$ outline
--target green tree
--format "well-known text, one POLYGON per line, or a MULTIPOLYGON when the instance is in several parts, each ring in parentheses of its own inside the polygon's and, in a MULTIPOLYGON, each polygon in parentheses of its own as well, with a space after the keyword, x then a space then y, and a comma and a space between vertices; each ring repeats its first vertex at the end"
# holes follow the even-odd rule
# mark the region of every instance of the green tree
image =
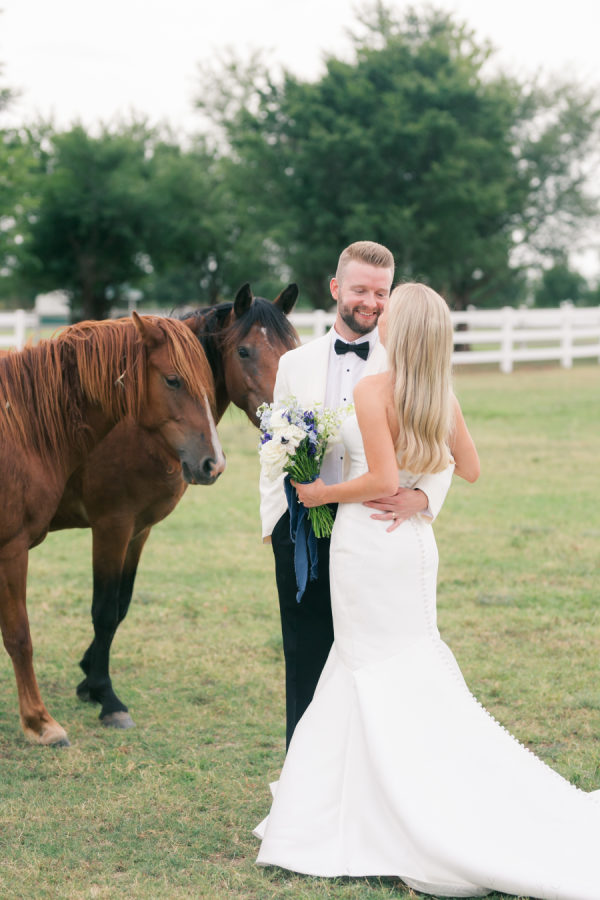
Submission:
MULTIPOLYGON (((12 305, 23 305, 32 299, 31 295, 22 289, 17 275, 27 252, 27 239, 30 217, 36 205, 37 181, 41 163, 41 146, 42 130, 34 127, 21 129, 0 127, 0 302, 12 305)), ((0 87, 0 126, 2 122, 1 113, 8 109, 17 93, 7 87, 0 87)), ((0 77, 3 70, 0 65, 0 77)))
POLYGON ((28 128, 0 131, 0 225, 0 297, 3 303, 13 306, 29 305, 33 300, 34 292, 29 284, 23 281, 22 272, 30 260, 30 228, 39 202, 40 176, 43 163, 41 159, 42 151, 37 136, 28 128))
POLYGON ((595 210, 578 167, 597 135, 599 115, 591 94, 565 85, 553 88, 525 87, 515 79, 483 74, 491 49, 478 45, 469 29, 436 10, 399 19, 379 2, 362 16, 352 62, 328 58, 324 77, 311 84, 286 73, 277 81, 256 58, 245 68, 233 60, 204 80, 200 108, 222 128, 228 144, 236 195, 252 210, 256 227, 271 237, 278 259, 289 263, 294 277, 316 305, 329 304, 327 281, 341 247, 365 236, 382 242, 395 251, 399 278, 424 278, 442 291, 456 307, 514 302, 522 298, 524 279, 519 265, 537 264, 546 252, 570 241, 579 222, 595 210))
POLYGON ((24 276, 39 289, 47 290, 61 288, 71 293, 73 318, 104 318, 125 284, 132 285, 144 279, 149 203, 147 186, 152 135, 141 125, 134 124, 114 133, 105 130, 97 137, 91 137, 80 124, 66 132, 53 135, 35 218, 31 225, 30 255, 23 269, 24 276))
POLYGON ((115 304, 124 305, 132 288, 141 289, 145 300, 165 308, 190 303, 205 304, 230 294, 260 270, 249 233, 240 234, 237 200, 226 185, 219 162, 200 139, 193 148, 184 151, 170 135, 136 122, 92 136, 79 125, 61 134, 50 135, 37 206, 34 211, 20 271, 21 281, 39 290, 64 289, 72 296, 72 318, 104 318, 115 304))
POLYGON ((600 282, 596 282, 596 284, 591 286, 585 296, 583 300, 583 305, 592 306, 600 305, 600 282))
POLYGON ((558 260, 552 267, 544 271, 535 290, 535 306, 540 307, 554 307, 565 301, 570 301, 576 305, 586 303, 590 295, 590 290, 586 279, 579 273, 570 268, 565 258, 558 260))
MULTIPOLYGON (((241 228, 241 216, 237 200, 228 184, 225 172, 227 161, 219 159, 199 138, 194 147, 185 150, 173 142, 161 142, 156 145, 150 167, 149 189, 152 208, 150 219, 149 249, 153 273, 144 286, 147 297, 164 305, 175 305, 184 303, 209 304, 234 295, 241 284, 250 280, 255 288, 261 288, 259 275, 263 275, 256 239, 251 231, 241 228)), ((278 285, 273 296, 282 288, 278 285)))

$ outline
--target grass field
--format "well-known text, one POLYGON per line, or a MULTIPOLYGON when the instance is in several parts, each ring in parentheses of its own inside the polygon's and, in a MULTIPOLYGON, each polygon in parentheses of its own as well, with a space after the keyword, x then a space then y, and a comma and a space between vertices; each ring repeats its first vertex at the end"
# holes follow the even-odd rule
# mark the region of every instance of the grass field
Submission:
MULTIPOLYGON (((20 731, 13 673, 7 654, 0 655, 0 898, 16 898, 210 898, 363 900, 414 896, 395 879, 318 880, 254 866, 257 844, 250 831, 269 809, 268 782, 277 777, 284 753, 283 662, 270 547, 261 545, 258 520, 256 433, 238 414, 224 418, 220 428, 229 470, 215 487, 190 489, 174 513, 155 529, 143 557, 132 608, 114 643, 112 674, 118 692, 128 705, 138 727, 126 732, 109 731, 98 723, 96 708, 77 702, 78 660, 90 639, 91 543, 88 531, 55 533, 30 555, 29 605, 38 680, 49 710, 67 728, 72 746, 61 751, 28 746, 20 731)), ((435 528, 440 551, 439 624, 475 694, 503 724, 557 770, 586 790, 600 788, 600 581, 599 366, 581 366, 569 371, 535 368, 504 376, 494 372, 459 372, 454 382, 482 459, 482 476, 474 486, 456 480, 435 528)))

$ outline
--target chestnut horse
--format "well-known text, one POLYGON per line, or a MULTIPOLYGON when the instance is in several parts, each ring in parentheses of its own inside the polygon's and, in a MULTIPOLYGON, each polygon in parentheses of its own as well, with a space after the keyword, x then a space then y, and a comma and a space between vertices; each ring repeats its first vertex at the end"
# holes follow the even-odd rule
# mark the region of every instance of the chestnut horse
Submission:
MULTIPOLYGON (((92 614, 94 637, 80 663, 85 676, 76 689, 80 699, 101 704, 100 720, 107 726, 126 728, 135 725, 125 705, 114 692, 110 675, 110 648, 118 626, 126 616, 131 600, 139 559, 153 525, 165 518, 176 507, 186 488, 177 458, 165 448, 158 446, 152 433, 131 423, 119 423, 96 448, 83 465, 72 475, 51 525, 51 530, 76 527, 91 527, 93 534, 93 587, 92 614)), ((264 401, 271 401, 279 357, 297 344, 297 336, 287 317, 298 295, 297 285, 290 285, 272 302, 253 296, 249 285, 244 285, 237 293, 235 301, 197 310, 185 318, 185 324, 196 334, 206 353, 214 377, 217 423, 231 401, 244 411, 253 424, 257 424, 256 409, 264 401)))
POLYGON ((214 388, 205 354, 187 327, 178 321, 133 315, 133 319, 80 323, 64 330, 58 337, 0 357, 0 611, 0 624, 4 644, 14 666, 22 727, 28 739, 42 745, 69 745, 65 729, 50 716, 41 698, 32 663, 32 645, 26 606, 26 581, 28 550, 44 540, 71 474, 118 421, 129 418, 156 434, 156 443, 177 452, 188 482, 212 484, 225 467, 211 409, 214 388))

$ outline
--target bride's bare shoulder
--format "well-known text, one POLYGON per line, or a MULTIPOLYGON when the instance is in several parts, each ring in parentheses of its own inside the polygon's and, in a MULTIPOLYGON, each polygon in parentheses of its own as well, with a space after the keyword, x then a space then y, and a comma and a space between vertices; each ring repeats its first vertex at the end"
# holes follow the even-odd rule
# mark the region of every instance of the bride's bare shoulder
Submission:
POLYGON ((354 389, 354 397, 355 401, 362 398, 377 397, 381 399, 382 395, 390 391, 392 386, 389 372, 385 372, 365 376, 359 380, 354 389))

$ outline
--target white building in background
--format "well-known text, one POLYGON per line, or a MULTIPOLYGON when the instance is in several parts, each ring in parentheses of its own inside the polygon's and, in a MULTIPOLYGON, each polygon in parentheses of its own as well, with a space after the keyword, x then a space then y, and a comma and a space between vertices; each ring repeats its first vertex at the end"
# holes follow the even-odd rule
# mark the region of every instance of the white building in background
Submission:
POLYGON ((35 299, 34 310, 39 319, 40 323, 54 323, 61 324, 69 321, 70 313, 70 306, 68 293, 62 290, 56 290, 45 294, 38 294, 35 299))

